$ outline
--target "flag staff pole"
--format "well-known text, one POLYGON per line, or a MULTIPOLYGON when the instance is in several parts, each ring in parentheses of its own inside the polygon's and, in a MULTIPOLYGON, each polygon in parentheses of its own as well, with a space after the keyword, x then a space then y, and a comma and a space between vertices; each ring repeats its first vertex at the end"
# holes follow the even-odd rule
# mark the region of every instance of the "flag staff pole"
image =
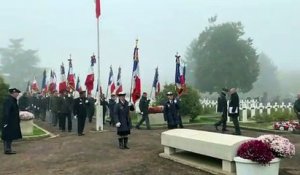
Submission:
MULTIPOLYGON (((152 99, 152 93, 153 89, 153 85, 152 83, 150 94, 150 98, 152 99)), ((155 72, 153 83, 155 81, 156 71, 157 68, 156 67, 155 72)))
MULTIPOLYGON (((133 73, 135 72, 132 71, 131 83, 130 92, 130 97, 129 102, 131 102, 132 95, 132 91, 133 79, 133 73)), ((138 39, 136 39, 136 44, 135 48, 136 48, 138 43, 138 39)), ((136 55, 133 55, 133 59, 135 56, 136 55)))
POLYGON ((103 113, 102 111, 103 109, 101 108, 100 101, 100 94, 101 96, 100 89, 100 46, 99 37, 100 39, 99 30, 99 18, 97 18, 97 51, 98 65, 97 63, 98 67, 98 76, 97 81, 98 87, 97 92, 98 90, 97 99, 98 102, 96 108, 97 108, 96 121, 96 130, 99 131, 99 130, 103 131, 103 115, 102 117, 103 113))

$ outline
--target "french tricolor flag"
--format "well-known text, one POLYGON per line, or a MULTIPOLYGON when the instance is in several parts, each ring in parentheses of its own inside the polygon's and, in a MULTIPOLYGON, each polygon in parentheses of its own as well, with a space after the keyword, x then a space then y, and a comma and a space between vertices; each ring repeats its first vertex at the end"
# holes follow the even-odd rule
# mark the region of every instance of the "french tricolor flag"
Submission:
POLYGON ((110 69, 108 81, 108 87, 110 88, 110 92, 111 94, 114 93, 116 87, 115 86, 113 73, 112 66, 110 66, 110 69))
POLYGON ((139 98, 140 98, 141 94, 141 82, 139 70, 139 59, 138 50, 137 43, 134 49, 133 58, 133 64, 132 81, 133 89, 132 94, 132 98, 134 105, 139 98))
POLYGON ((48 88, 50 93, 53 93, 56 89, 56 75, 54 71, 52 69, 50 73, 49 87, 48 88))
POLYGON ((121 77, 121 67, 119 67, 118 70, 117 81, 116 85, 115 94, 118 95, 120 91, 121 93, 123 91, 121 77))
POLYGON ((153 83, 152 88, 154 88, 155 93, 155 97, 157 97, 157 96, 160 91, 160 84, 159 79, 158 66, 155 70, 155 73, 153 83))
POLYGON ((92 57, 91 55, 91 62, 90 69, 85 81, 85 84, 88 94, 91 94, 92 89, 93 91, 94 83, 94 65, 96 62, 96 58, 94 54, 92 57))
POLYGON ((179 96, 183 93, 186 87, 185 82, 185 67, 181 66, 180 63, 180 55, 178 55, 178 53, 175 55, 176 59, 176 63, 175 80, 176 89, 177 91, 179 96))
POLYGON ((74 91, 75 89, 75 76, 73 72, 72 59, 70 59, 72 58, 68 59, 69 63, 69 67, 67 79, 68 81, 68 87, 71 92, 71 90, 74 91))
POLYGON ((63 63, 62 62, 61 69, 61 82, 59 84, 59 92, 61 93, 66 90, 67 90, 67 82, 65 72, 65 68, 63 63))

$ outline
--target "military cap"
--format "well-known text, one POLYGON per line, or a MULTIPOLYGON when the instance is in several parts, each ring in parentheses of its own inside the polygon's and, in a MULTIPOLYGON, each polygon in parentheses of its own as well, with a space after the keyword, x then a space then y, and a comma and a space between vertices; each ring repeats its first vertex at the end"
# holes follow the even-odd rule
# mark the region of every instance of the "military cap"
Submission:
POLYGON ((165 94, 168 96, 174 95, 173 94, 173 92, 170 91, 165 94))
POLYGON ((127 94, 123 91, 120 92, 116 95, 121 96, 125 96, 127 94))
POLYGON ((8 90, 10 94, 15 93, 20 93, 21 91, 16 88, 11 88, 8 90))

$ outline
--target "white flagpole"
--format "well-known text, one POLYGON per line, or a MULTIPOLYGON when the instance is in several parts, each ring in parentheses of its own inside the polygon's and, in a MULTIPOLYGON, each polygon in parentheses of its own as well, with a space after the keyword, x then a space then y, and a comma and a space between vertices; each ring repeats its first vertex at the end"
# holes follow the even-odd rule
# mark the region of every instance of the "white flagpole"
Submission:
POLYGON ((98 65, 98 76, 97 80, 98 88, 97 98, 97 102, 98 102, 96 106, 96 130, 99 131, 103 131, 103 105, 101 108, 100 101, 100 94, 101 96, 100 88, 101 84, 100 86, 100 50, 99 33, 99 18, 97 18, 97 55, 98 61, 97 59, 98 65))

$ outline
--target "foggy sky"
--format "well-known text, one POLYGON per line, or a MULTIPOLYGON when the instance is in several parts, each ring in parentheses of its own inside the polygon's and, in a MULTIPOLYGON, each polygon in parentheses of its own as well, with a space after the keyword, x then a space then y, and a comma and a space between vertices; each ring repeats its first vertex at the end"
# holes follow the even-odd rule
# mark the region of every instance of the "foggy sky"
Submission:
MULTIPOLYGON (((175 62, 175 55, 177 51, 183 56, 190 42, 200 34, 208 24, 207 20, 210 16, 218 15, 217 23, 232 21, 241 21, 245 28, 245 36, 253 38, 254 46, 259 52, 264 51, 280 69, 297 69, 298 64, 294 64, 300 57, 300 50, 297 45, 300 40, 300 24, 298 20, 300 1, 294 0, 249 0, 245 1, 235 0, 156 0, 149 1, 145 0, 101 0, 100 35, 100 51, 101 83, 106 91, 109 67, 113 66, 115 81, 116 79, 118 66, 122 66, 122 75, 123 89, 129 92, 132 67, 132 56, 136 38, 139 38, 140 70, 143 90, 149 91, 153 80, 155 66, 159 67, 161 84, 174 82, 175 62)), ((24 38, 25 49, 36 49, 41 60, 40 66, 55 69, 59 76, 59 66, 63 61, 67 66, 67 59, 72 53, 74 72, 81 77, 81 85, 83 85, 86 74, 89 70, 90 56, 96 52, 96 21, 94 0, 29 0, 23 1, 17 0, 1 1, 0 12, 0 47, 7 47, 10 38, 24 38)))

